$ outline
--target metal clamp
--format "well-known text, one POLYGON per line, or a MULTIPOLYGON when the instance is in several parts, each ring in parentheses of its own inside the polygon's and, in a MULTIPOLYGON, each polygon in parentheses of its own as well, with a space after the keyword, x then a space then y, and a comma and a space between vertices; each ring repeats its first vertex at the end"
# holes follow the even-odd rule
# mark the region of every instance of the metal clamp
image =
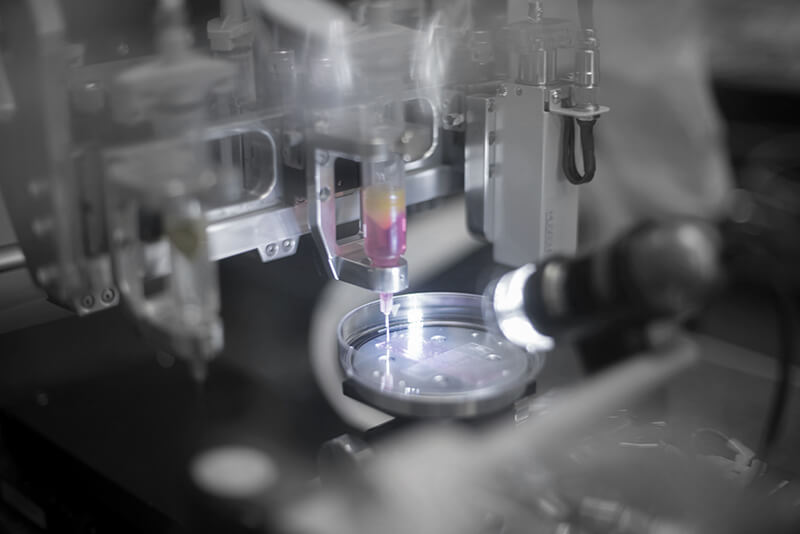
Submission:
POLYGON ((313 237, 318 247, 323 254, 330 272, 334 279, 343 281, 375 292, 395 293, 408 288, 407 263, 403 259, 398 266, 385 268, 372 265, 364 250, 364 238, 359 236, 351 239, 344 243, 338 243, 336 236, 336 210, 334 174, 334 163, 339 156, 357 160, 361 158, 338 152, 332 152, 322 147, 317 146, 312 148, 309 160, 313 165, 309 165, 309 189, 308 193, 309 223, 313 237))

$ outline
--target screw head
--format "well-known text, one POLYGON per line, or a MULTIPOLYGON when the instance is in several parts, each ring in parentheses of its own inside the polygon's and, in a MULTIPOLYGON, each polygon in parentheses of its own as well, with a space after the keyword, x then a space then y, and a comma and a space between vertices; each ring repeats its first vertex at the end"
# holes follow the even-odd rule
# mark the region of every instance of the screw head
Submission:
POLYGON ((107 288, 102 291, 101 296, 101 300, 105 303, 112 303, 116 296, 116 291, 112 288, 107 288))
POLYGON ((516 90, 516 94, 517 96, 521 96, 523 93, 523 91, 521 87, 518 87, 516 90))
POLYGON ((327 187, 323 187, 319 192, 319 197, 320 201, 324 202, 328 200, 329 199, 331 195, 331 190, 327 187))
POLYGON ((278 249, 277 245, 273 243, 271 243, 266 246, 265 251, 268 257, 269 256, 273 256, 277 253, 277 249, 278 249))
POLYGON ((282 243, 282 247, 284 251, 291 251, 293 248, 295 243, 293 239, 285 239, 282 243))
POLYGON ((507 96, 508 94, 508 88, 506 85, 502 84, 498 87, 497 94, 500 96, 507 96))
POLYGON ((95 302, 94 296, 90 295, 86 295, 81 298, 80 303, 83 308, 90 309, 94 306, 95 302))
POLYGON ((449 113, 445 115, 443 120, 446 127, 452 128, 457 127, 464 123, 464 115, 461 113, 449 113))
POLYGON ((326 151, 320 151, 316 153, 316 160, 317 164, 322 166, 326 165, 329 161, 330 160, 330 156, 328 152, 326 151))

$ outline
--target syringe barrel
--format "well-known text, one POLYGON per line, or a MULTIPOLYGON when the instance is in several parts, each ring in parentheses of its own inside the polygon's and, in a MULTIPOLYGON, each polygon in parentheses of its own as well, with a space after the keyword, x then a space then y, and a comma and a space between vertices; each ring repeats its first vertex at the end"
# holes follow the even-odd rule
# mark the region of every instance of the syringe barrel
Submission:
POLYGON ((392 154, 388 159, 383 161, 365 160, 362 164, 362 220, 365 252, 376 267, 395 267, 406 250, 406 205, 404 183, 404 164, 399 154, 392 154))

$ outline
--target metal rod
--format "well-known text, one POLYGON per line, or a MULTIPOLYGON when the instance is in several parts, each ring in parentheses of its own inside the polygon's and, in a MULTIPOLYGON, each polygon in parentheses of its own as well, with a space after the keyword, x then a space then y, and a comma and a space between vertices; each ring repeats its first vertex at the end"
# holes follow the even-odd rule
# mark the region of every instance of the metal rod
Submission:
POLYGON ((0 246, 0 273, 2 273, 25 267, 25 257, 21 248, 14 244, 10 245, 6 245, 0 246))

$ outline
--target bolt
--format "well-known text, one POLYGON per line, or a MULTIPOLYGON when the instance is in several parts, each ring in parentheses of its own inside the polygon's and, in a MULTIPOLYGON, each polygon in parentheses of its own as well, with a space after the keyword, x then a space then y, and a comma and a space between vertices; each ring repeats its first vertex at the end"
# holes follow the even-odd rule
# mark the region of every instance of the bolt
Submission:
POLYGON ((404 162, 411 162, 412 160, 412 156, 409 154, 403 154, 402 158, 404 162))
POLYGON ((266 246, 265 250, 266 254, 270 257, 274 256, 277 252, 277 245, 273 243, 271 243, 266 246))
POLYGON ((324 202, 328 200, 329 199, 331 195, 331 190, 327 187, 323 187, 319 192, 319 197, 320 201, 324 202))
POLYGON ((284 251, 291 251, 293 248, 295 243, 293 239, 285 239, 282 243, 282 247, 284 251))
POLYGON ((528 16, 531 21, 536 22, 541 22, 543 15, 543 9, 542 4, 540 0, 539 0, 529 2, 528 16))
POLYGON ((81 298, 80 303, 82 307, 86 309, 90 309, 94 306, 95 302, 94 296, 90 295, 86 295, 81 298))
POLYGON ((113 302, 116 296, 116 291, 112 288, 105 288, 101 294, 101 298, 102 302, 107 303, 107 304, 113 302))
POLYGON ((508 95, 508 88, 506 85, 502 84, 498 87, 497 93, 499 96, 503 96, 504 97, 508 95))
POLYGON ((318 165, 322 166, 326 165, 329 161, 330 160, 330 156, 328 152, 326 151, 319 151, 317 152, 316 153, 316 161, 318 165))
POLYGON ((496 141, 496 133, 495 131, 491 131, 488 135, 488 141, 489 145, 494 145, 496 141))
POLYGON ((521 87, 518 87, 516 90, 516 94, 517 96, 521 96, 523 93, 523 91, 521 87))
POLYGON ((459 126, 464 123, 464 115, 460 113, 448 113, 444 118, 445 127, 446 126, 451 128, 459 126))
POLYGON ((560 92, 557 90, 552 90, 550 93, 550 98, 555 101, 560 100, 560 92))

